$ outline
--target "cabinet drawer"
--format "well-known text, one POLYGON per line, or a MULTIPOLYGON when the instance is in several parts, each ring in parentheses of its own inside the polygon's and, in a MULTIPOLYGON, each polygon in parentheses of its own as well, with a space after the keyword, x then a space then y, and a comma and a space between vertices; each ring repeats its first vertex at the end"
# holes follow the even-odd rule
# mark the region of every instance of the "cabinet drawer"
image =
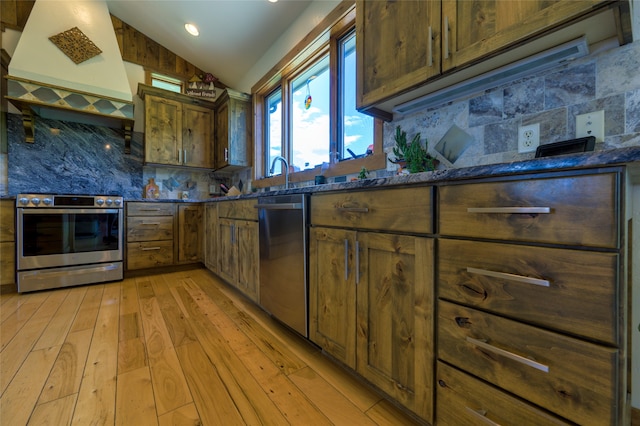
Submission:
POLYGON ((531 426, 568 425, 569 423, 552 416, 541 410, 471 376, 442 362, 437 362, 437 410, 437 426, 480 425, 504 425, 531 426))
POLYGON ((438 291, 440 297, 555 329, 617 345, 617 321, 619 317, 617 297, 617 276, 618 254, 467 241, 439 239, 438 264, 438 291))
POLYGON ((128 202, 127 205, 127 216, 169 216, 174 214, 174 204, 172 203, 141 202, 128 202))
POLYGON ((578 424, 585 425, 617 424, 616 408, 618 404, 619 352, 615 349, 597 345, 447 302, 440 300, 439 304, 438 351, 440 359, 578 424))
POLYGON ((462 236, 493 239, 615 248, 618 248, 618 211, 616 202, 618 197, 618 175, 614 173, 607 174, 524 180, 504 182, 474 183, 441 187, 439 191, 439 230, 442 235, 462 236))
POLYGON ((391 189, 312 195, 311 200, 311 223, 315 225, 417 233, 433 233, 432 206, 433 187, 414 188, 391 189))
POLYGON ((173 241, 148 241, 150 242, 127 243, 127 269, 130 270, 172 265, 174 263, 173 248, 173 241))
POLYGON ((173 232, 174 216, 153 216, 147 217, 143 216, 127 217, 127 242, 162 240, 173 240, 173 232))
POLYGON ((218 215, 219 217, 240 219, 256 221, 258 220, 258 213, 256 208, 254 207, 257 203, 256 198, 251 200, 243 200, 227 201, 218 203, 218 215))

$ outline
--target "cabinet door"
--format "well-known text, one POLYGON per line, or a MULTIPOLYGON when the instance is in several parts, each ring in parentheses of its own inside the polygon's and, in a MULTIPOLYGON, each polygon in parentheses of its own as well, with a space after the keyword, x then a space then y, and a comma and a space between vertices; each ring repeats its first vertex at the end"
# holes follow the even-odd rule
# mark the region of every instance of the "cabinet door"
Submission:
POLYGON ((216 110, 215 127, 215 132, 216 136, 215 141, 215 168, 218 169, 229 165, 229 102, 228 101, 219 105, 216 110))
POLYGON ((218 222, 218 274, 224 279, 235 286, 237 279, 237 264, 238 260, 237 256, 236 237, 236 224, 234 220, 221 218, 218 222))
POLYGON ((238 260, 237 286, 248 297, 257 302, 259 301, 259 260, 258 227, 258 222, 238 220, 236 224, 238 260))
POLYGON ((172 100, 149 95, 145 95, 145 162, 172 165, 180 165, 180 152, 182 145, 182 103, 172 100))
POLYGON ((201 231, 200 224, 202 220, 202 208, 198 205, 178 205, 178 262, 197 262, 201 260, 201 231))
POLYGON ((193 105, 183 104, 183 111, 182 148, 183 150, 182 157, 184 165, 194 167, 213 168, 213 130, 214 122, 213 118, 214 112, 209 109, 193 105))
POLYGON ((357 371, 372 383, 429 422, 433 420, 434 366, 434 327, 433 298, 434 266, 433 239, 399 235, 371 233, 359 233, 356 266, 360 270, 356 277, 357 295, 357 371))
POLYGON ((316 227, 311 229, 310 234, 309 263, 309 299, 310 339, 340 361, 355 369, 356 359, 356 297, 354 261, 354 254, 356 233, 352 231, 316 227))
POLYGON ((443 24, 443 70, 447 70, 477 61, 488 55, 521 43, 543 33, 591 10, 594 5, 603 2, 599 0, 562 1, 533 0, 523 1, 504 1, 492 0, 476 1, 442 0, 443 24))
POLYGON ((218 252, 217 242, 218 230, 218 222, 217 203, 210 203, 205 205, 205 225, 204 262, 207 268, 213 272, 217 272, 218 268, 217 256, 218 252))
POLYGON ((357 108, 361 109, 422 83, 427 79, 440 74, 440 1, 372 1, 358 0, 357 5, 356 23, 357 65, 357 108))

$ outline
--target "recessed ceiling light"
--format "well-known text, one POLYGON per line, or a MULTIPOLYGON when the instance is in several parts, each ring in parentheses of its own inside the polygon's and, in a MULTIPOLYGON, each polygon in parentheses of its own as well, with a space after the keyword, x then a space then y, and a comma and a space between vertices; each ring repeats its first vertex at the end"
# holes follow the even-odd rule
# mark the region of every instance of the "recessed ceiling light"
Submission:
POLYGON ((199 31, 197 27, 195 25, 188 23, 186 24, 185 25, 185 30, 190 34, 194 36, 198 36, 199 35, 199 31))
POLYGON ((279 0, 268 0, 269 2, 274 3, 278 1, 279 0))

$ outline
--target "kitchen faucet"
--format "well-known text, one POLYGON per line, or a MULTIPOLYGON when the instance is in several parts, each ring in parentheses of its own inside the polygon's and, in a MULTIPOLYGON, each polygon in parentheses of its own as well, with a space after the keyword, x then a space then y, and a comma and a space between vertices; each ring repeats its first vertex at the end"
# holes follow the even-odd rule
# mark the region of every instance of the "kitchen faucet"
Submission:
POLYGON ((273 159, 270 170, 270 174, 273 174, 274 172, 276 161, 279 160, 283 162, 284 163, 285 185, 285 189, 288 189, 289 185, 289 166, 287 161, 284 157, 280 156, 277 156, 273 159))

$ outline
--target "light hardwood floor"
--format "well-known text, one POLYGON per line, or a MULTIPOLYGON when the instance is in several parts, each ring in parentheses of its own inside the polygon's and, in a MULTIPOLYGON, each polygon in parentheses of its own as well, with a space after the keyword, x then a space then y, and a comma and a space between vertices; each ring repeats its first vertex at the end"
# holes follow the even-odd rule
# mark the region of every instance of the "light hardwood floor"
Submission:
POLYGON ((414 421, 324 356, 317 348, 279 324, 204 268, 124 279, 119 282, 54 290, 20 295, 13 293, 0 295, 0 425, 219 425, 271 424, 276 425, 412 425, 414 421))

